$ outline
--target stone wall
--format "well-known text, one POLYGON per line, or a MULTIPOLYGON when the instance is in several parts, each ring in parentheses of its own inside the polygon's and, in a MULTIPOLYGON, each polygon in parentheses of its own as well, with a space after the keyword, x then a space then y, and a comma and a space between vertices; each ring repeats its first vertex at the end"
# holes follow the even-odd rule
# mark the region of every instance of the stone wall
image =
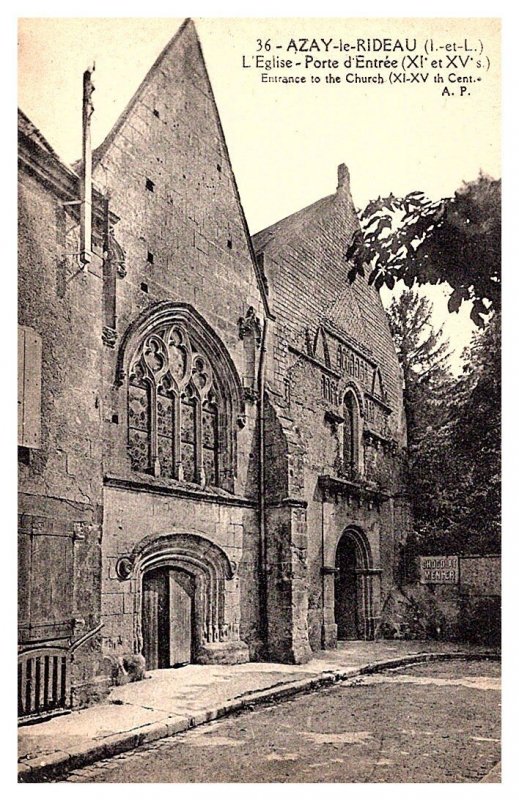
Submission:
POLYGON ((408 582, 394 588, 388 596, 384 605, 378 634, 388 638, 432 638, 449 640, 470 641, 482 644, 499 645, 501 633, 501 558, 497 555, 483 556, 459 556, 459 583, 455 585, 439 585, 408 582))
POLYGON ((463 595, 481 597, 501 596, 501 556, 493 555, 481 556, 475 555, 473 556, 462 556, 460 559, 460 591, 463 595))
MULTIPOLYGON (((401 375, 385 312, 377 292, 362 278, 349 285, 345 253, 358 226, 346 168, 340 166, 338 191, 253 236, 255 250, 261 256, 275 315, 267 361, 267 379, 271 406, 266 418, 272 432, 278 425, 277 442, 267 440, 268 491, 280 501, 283 494, 305 503, 304 590, 297 613, 306 608, 307 624, 302 636, 307 635, 312 650, 336 646, 335 602, 336 550, 345 531, 352 530, 358 538, 357 566, 366 572, 358 578, 358 592, 363 594, 364 607, 359 606, 363 635, 374 636, 383 603, 398 576, 399 550, 410 526, 410 512, 405 497, 405 456, 406 434, 401 375), (358 460, 353 476, 344 462, 344 420, 343 399, 347 390, 353 392, 359 416, 356 449, 358 460), (338 480, 332 493, 323 492, 321 480, 327 476, 338 480), (275 407, 275 422, 270 416, 275 407)), ((290 528, 279 508, 269 516, 276 530, 269 534, 276 543, 283 531, 285 549, 290 541, 290 528)), ((288 609, 290 592, 286 587, 278 597, 280 608, 288 609)))
POLYGON ((140 629, 141 574, 134 571, 132 580, 122 579, 117 570, 118 560, 131 556, 145 539, 157 540, 166 535, 195 534, 219 546, 233 565, 234 575, 225 582, 225 622, 232 634, 229 640, 254 643, 257 611, 255 596, 249 589, 250 574, 256 570, 257 556, 257 544, 251 534, 257 527, 256 512, 251 502, 240 505, 238 500, 227 505, 205 498, 182 499, 168 494, 166 486, 164 495, 156 493, 136 492, 122 484, 118 487, 107 487, 105 491, 105 514, 104 525, 106 536, 103 554, 103 642, 105 654, 117 657, 132 652, 139 652, 142 645, 142 633, 140 629))
POLYGON ((285 380, 292 378, 292 371, 297 368, 298 358, 291 348, 307 353, 311 349, 316 361, 324 363, 323 348, 327 348, 332 372, 337 366, 338 335, 377 363, 393 414, 389 423, 392 432, 403 444, 401 375, 385 312, 377 291, 362 277, 350 285, 347 276, 350 266, 344 257, 354 233, 359 227, 350 190, 349 177, 342 174, 335 194, 325 198, 254 235, 253 240, 256 253, 261 254, 269 288, 269 296, 276 314, 275 339, 269 354, 268 377, 270 387, 283 397, 285 380), (326 344, 320 341, 318 329, 321 324, 327 325, 326 344))

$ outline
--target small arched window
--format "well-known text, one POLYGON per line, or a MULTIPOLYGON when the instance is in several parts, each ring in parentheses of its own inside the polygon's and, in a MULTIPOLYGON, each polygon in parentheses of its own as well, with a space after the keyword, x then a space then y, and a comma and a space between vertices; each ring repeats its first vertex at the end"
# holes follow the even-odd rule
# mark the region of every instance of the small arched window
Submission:
POLYGON ((357 476, 360 472, 360 413, 357 399, 353 391, 347 391, 344 398, 344 406, 343 413, 344 418, 343 455, 343 465, 346 476, 353 477, 357 476))
POLYGON ((220 383, 206 354, 192 342, 185 327, 177 323, 166 325, 145 336, 132 359, 128 375, 128 452, 133 470, 204 485, 219 486, 222 452, 220 430, 222 416, 220 407, 222 395, 220 383))

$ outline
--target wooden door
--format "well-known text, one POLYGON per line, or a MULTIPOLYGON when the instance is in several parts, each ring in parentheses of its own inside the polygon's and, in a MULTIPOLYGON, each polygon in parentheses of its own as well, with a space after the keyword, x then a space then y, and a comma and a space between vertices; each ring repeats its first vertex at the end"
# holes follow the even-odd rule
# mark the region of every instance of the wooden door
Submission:
POLYGON ((143 654, 146 661, 146 668, 151 670, 170 666, 169 661, 169 568, 161 568, 143 574, 142 620, 143 644, 143 654))
POLYGON ((193 597, 194 593, 193 580, 189 574, 180 570, 171 569, 169 576, 169 599, 170 621, 170 645, 169 649, 171 666, 180 666, 191 662, 192 654, 193 597))
POLYGON ((353 543, 344 537, 340 542, 337 552, 336 566, 338 570, 335 583, 335 619, 337 626, 337 636, 339 640, 359 638, 358 625, 356 561, 356 555, 353 543))
POLYGON ((143 578, 142 614, 143 654, 146 660, 146 666, 149 670, 180 666, 190 663, 192 658, 192 635, 194 584, 192 576, 181 570, 168 567, 163 567, 146 573, 143 578))

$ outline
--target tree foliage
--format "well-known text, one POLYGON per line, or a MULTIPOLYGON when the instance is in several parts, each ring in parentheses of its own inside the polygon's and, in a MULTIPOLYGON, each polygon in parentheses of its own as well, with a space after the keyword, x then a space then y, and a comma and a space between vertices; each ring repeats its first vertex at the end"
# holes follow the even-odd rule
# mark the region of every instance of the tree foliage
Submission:
POLYGON ((464 184, 452 197, 433 202, 423 192, 414 191, 401 198, 391 195, 370 202, 360 215, 362 230, 357 231, 346 253, 346 257, 352 264, 348 277, 351 282, 359 275, 369 274, 368 281, 379 289, 383 286, 393 289, 396 281, 401 280, 409 287, 415 285, 448 283, 452 290, 448 304, 450 312, 458 311, 463 300, 472 302, 471 320, 481 328, 492 312, 500 310, 501 194, 501 182, 481 174, 476 181, 464 184))
POLYGON ((500 542, 501 485, 501 371, 500 348, 500 315, 495 315, 483 331, 474 334, 471 344, 465 353, 465 365, 463 374, 457 382, 452 401, 453 407, 450 442, 453 454, 456 460, 458 474, 466 486, 457 521, 452 530, 459 540, 464 531, 469 531, 474 549, 485 547, 485 552, 499 552, 500 542))
POLYGON ((405 291, 389 308, 389 318, 405 380, 404 399, 408 420, 409 464, 409 487, 419 551, 426 553, 494 553, 500 550, 500 315, 495 312, 483 330, 477 330, 463 356, 464 368, 460 376, 454 377, 446 367, 447 347, 439 331, 432 330, 430 318, 431 306, 428 301, 420 300, 414 291, 405 291))
POLYGON ((448 342, 443 339, 443 329, 435 330, 431 322, 432 306, 430 301, 411 290, 405 290, 398 298, 393 300, 388 310, 390 328, 402 369, 404 381, 404 403, 406 414, 409 446, 412 450, 425 434, 432 414, 435 409, 441 390, 450 374, 447 367, 447 361, 450 354, 448 342))

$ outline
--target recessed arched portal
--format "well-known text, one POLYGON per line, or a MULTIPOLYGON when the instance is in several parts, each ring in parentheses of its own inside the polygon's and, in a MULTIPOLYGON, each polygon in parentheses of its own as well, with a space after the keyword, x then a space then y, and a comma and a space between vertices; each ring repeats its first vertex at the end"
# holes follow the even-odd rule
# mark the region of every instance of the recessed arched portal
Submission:
POLYGON ((348 528, 343 533, 338 543, 335 562, 334 609, 338 640, 359 639, 372 639, 374 633, 373 578, 380 571, 374 570, 370 546, 366 537, 361 531, 355 528, 348 528))
POLYGON ((180 666, 190 663, 238 663, 248 660, 248 647, 240 640, 238 583, 235 578, 236 566, 221 547, 200 534, 180 531, 150 535, 141 540, 129 555, 120 559, 118 575, 121 580, 131 580, 135 597, 134 628, 134 651, 145 656, 147 670, 180 666))

